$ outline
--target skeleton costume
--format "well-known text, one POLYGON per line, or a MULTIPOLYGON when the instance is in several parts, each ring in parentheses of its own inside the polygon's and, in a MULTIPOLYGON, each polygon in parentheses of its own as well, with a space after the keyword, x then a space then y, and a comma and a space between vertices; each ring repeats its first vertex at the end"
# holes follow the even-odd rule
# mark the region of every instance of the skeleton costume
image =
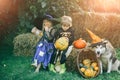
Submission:
MULTIPOLYGON (((69 47, 70 46, 71 46, 74 40, 74 32, 72 28, 71 27, 66 31, 65 31, 61 28, 60 27, 59 31, 55 34, 59 36, 56 36, 56 40, 57 39, 61 37, 68 37, 69 41, 69 45, 68 48, 62 51, 59 50, 58 54, 59 52, 58 56, 60 56, 61 57, 60 62, 62 64, 64 64, 66 60, 66 53, 69 47)), ((55 64, 56 63, 55 58, 57 58, 57 56, 58 55, 54 54, 51 56, 54 58, 51 58, 51 63, 55 64)), ((56 49, 54 53, 56 53, 57 50, 56 49)))
POLYGON ((50 60, 51 65, 49 66, 51 66, 50 71, 56 72, 54 69, 54 65, 56 65, 57 61, 58 63, 58 60, 61 65, 61 69, 62 67, 61 72, 58 73, 64 73, 66 69, 65 66, 66 59, 67 55, 66 57, 67 53, 70 53, 72 49, 72 46, 71 46, 74 40, 74 31, 72 27, 71 28, 72 24, 70 23, 72 23, 71 19, 72 21, 71 17, 67 16, 63 16, 62 18, 66 18, 60 22, 62 22, 62 21, 66 23, 70 24, 70 26, 67 30, 63 30, 63 28, 61 28, 56 32, 55 36, 55 40, 56 40, 61 37, 67 37, 69 40, 69 44, 67 48, 67 49, 60 51, 62 50, 59 50, 55 49, 53 54, 52 55, 51 62, 50 60))

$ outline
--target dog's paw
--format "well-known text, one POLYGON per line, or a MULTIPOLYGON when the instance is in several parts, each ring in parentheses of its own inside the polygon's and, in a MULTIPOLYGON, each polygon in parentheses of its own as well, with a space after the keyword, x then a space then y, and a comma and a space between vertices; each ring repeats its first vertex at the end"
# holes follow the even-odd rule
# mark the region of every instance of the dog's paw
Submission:
POLYGON ((120 73, 120 71, 116 71, 118 72, 119 75, 120 73))
POLYGON ((103 70, 100 70, 100 74, 103 74, 103 70))
POLYGON ((103 74, 103 72, 100 72, 100 74, 103 74))
POLYGON ((110 73, 112 71, 107 71, 107 73, 110 73))

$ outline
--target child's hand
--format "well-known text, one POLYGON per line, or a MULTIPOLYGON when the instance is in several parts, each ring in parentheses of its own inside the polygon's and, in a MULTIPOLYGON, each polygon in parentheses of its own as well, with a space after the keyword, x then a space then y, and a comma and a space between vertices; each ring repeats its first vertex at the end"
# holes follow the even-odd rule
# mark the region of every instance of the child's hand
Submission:
POLYGON ((49 28, 48 27, 44 27, 45 31, 49 31, 49 28))
POLYGON ((69 43, 69 38, 67 37, 65 37, 68 41, 69 43))

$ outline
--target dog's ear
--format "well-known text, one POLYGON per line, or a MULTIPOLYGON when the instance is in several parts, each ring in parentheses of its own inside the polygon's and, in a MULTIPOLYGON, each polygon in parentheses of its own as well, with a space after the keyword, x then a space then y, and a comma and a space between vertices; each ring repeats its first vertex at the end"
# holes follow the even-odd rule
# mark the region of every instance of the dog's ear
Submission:
POLYGON ((108 42, 108 40, 104 40, 103 43, 103 44, 107 44, 108 42))
POLYGON ((102 43, 107 44, 109 41, 105 39, 102 39, 102 43))
POLYGON ((104 41, 102 41, 102 44, 105 48, 106 46, 108 42, 109 41, 104 39, 104 41))

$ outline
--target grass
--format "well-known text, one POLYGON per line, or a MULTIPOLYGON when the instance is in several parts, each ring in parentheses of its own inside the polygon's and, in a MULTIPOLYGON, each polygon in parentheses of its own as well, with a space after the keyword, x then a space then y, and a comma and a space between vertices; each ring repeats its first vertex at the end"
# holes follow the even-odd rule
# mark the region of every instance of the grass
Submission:
MULTIPOLYGON (((83 78, 79 73, 75 72, 66 72, 66 73, 61 75, 57 73, 55 73, 45 70, 41 69, 39 73, 34 73, 34 68, 30 66, 32 57, 16 56, 13 55, 12 51, 12 47, 7 47, 4 45, 5 46, 1 46, 0 49, 0 79, 3 80, 118 80, 120 79, 120 75, 116 72, 112 72, 109 74, 105 73, 105 71, 102 75, 98 75, 98 76, 94 78, 88 79, 83 78)), ((119 53, 118 55, 117 55, 120 60, 120 50, 120 49, 117 49, 117 53, 119 53)))

